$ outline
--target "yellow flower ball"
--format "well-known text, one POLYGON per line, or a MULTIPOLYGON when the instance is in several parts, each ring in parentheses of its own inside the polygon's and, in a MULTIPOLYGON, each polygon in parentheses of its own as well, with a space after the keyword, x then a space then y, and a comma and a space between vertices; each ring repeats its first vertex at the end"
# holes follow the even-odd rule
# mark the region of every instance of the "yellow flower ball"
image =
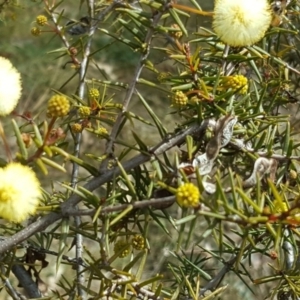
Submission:
POLYGON ((100 135, 107 135, 108 133, 107 129, 105 127, 102 127, 98 128, 95 132, 100 135))
POLYGON ((71 129, 73 133, 78 133, 82 132, 82 124, 78 123, 75 123, 71 125, 71 129))
POLYGON ((0 217, 13 222, 21 222, 28 218, 30 215, 34 214, 39 204, 42 195, 39 182, 34 172, 28 166, 24 166, 19 163, 10 163, 5 167, 0 169, 0 217))
POLYGON ((130 252, 130 245, 127 241, 123 240, 118 240, 117 242, 116 240, 114 247, 114 251, 115 253, 119 253, 119 257, 122 258, 128 256, 130 252))
POLYGON ((277 213, 281 213, 286 212, 288 211, 288 207, 286 203, 282 201, 278 201, 277 199, 273 201, 274 208, 274 212, 277 213))
POLYGON ((182 207, 197 207, 199 204, 200 194, 199 190, 194 184, 190 183, 186 183, 177 188, 176 197, 177 203, 182 207))
POLYGON ((89 97, 92 99, 99 98, 100 94, 99 90, 95 88, 91 88, 89 91, 89 97))
POLYGON ((15 108, 21 96, 22 87, 21 84, 21 78, 20 74, 14 67, 9 60, 3 57, 0 57, 0 116, 6 116, 10 114, 15 108))
POLYGON ((215 3, 213 21, 213 28, 218 37, 226 44, 236 47, 252 45, 262 39, 270 25, 272 20, 272 14, 270 6, 267 0, 216 0, 215 3))
POLYGON ((55 95, 51 97, 48 103, 47 114, 50 117, 62 117, 67 115, 69 111, 70 107, 70 105, 69 101, 65 96, 61 95, 55 95))
POLYGON ((139 234, 136 234, 132 239, 131 243, 132 243, 133 248, 137 250, 141 250, 144 249, 145 245, 145 241, 143 236, 139 234))
POLYGON ((80 116, 81 117, 83 118, 87 118, 91 113, 91 108, 87 106, 80 106, 78 110, 78 112, 80 116))
POLYGON ((188 101, 188 97, 181 91, 176 91, 172 98, 172 105, 176 106, 178 107, 187 105, 188 101))
POLYGON ((40 28, 36 27, 33 27, 31 30, 31 34, 34 36, 38 36, 42 33, 41 32, 40 28))
POLYGON ((171 75, 165 72, 161 72, 163 73, 159 73, 157 76, 157 80, 160 82, 165 82, 170 76, 171 75))
POLYGON ((245 76, 241 75, 235 75, 231 76, 227 76, 222 79, 222 84, 224 88, 230 88, 234 91, 240 90, 239 91, 239 93, 242 94, 246 94, 248 90, 248 80, 245 76))
POLYGON ((42 15, 40 15, 36 17, 36 22, 39 26, 43 26, 46 25, 48 20, 46 16, 42 15))

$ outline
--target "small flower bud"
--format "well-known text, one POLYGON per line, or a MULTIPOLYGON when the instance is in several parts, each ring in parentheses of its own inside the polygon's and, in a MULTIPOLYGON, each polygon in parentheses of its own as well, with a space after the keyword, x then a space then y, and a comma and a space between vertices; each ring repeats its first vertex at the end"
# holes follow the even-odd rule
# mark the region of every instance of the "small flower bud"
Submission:
POLYGON ((73 47, 70 47, 69 49, 69 53, 74 56, 76 56, 78 52, 77 48, 73 47))
POLYGON ((182 31, 181 31, 179 26, 177 25, 179 24, 173 24, 172 23, 171 28, 178 29, 177 31, 171 31, 171 35, 175 38, 178 39, 183 35, 182 31))
POLYGON ((24 143, 26 148, 29 148, 32 143, 31 135, 27 133, 22 133, 22 139, 24 143))
POLYGON ((39 36, 41 34, 41 30, 37 27, 33 27, 31 30, 31 34, 34 36, 39 36))
POLYGON ((75 123, 71 125, 71 129, 73 133, 78 133, 82 132, 82 125, 79 123, 75 123))

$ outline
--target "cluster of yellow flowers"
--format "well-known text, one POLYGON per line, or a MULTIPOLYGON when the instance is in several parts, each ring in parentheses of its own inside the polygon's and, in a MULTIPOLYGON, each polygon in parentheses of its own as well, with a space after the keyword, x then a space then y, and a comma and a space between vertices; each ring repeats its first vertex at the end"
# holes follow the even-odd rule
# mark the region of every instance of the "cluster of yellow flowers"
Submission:
POLYGON ((114 245, 114 253, 119 253, 119 257, 121 258, 125 257, 130 254, 131 248, 131 247, 137 250, 143 250, 145 247, 145 240, 143 236, 139 234, 135 234, 132 238, 131 241, 127 241, 123 239, 117 240, 114 245))
POLYGON ((48 20, 46 16, 42 15, 40 15, 36 17, 36 22, 39 26, 43 26, 47 24, 48 20))
POLYGON ((103 135, 107 135, 108 133, 107 129, 104 127, 102 126, 98 128, 95 132, 96 134, 103 135))
POLYGON ((78 112, 81 118, 88 118, 86 117, 90 116, 91 112, 91 108, 87 106, 80 106, 78 110, 78 112))
MULTIPOLYGON (((45 26, 48 22, 48 21, 47 17, 43 15, 40 15, 36 17, 36 23, 37 25, 43 27, 41 26, 45 26)), ((35 27, 31 28, 31 34, 34 36, 39 36, 42 32, 40 28, 38 27, 35 27)))
POLYGON ((114 245, 114 251, 115 253, 119 253, 119 257, 122 258, 126 257, 130 253, 131 247, 130 243, 129 243, 126 241, 121 239, 117 241, 116 241, 114 245))
POLYGON ((174 95, 173 93, 172 100, 172 104, 173 106, 177 106, 178 107, 187 105, 188 101, 188 97, 181 91, 176 91, 174 95))
POLYGON ((278 213, 282 213, 288 211, 288 207, 286 203, 282 201, 278 201, 276 198, 273 202, 274 208, 274 212, 278 213))
POLYGON ((178 187, 176 194, 176 199, 178 204, 182 207, 197 207, 199 204, 200 194, 199 190, 194 184, 190 183, 186 183, 178 187))
POLYGON ((169 74, 165 72, 162 72, 157 75, 157 80, 160 82, 164 82, 169 76, 170 78, 170 74, 169 74))
POLYGON ((136 234, 132 239, 131 244, 132 242, 132 247, 137 250, 141 250, 145 248, 145 241, 143 236, 139 234, 136 234))
POLYGON ((248 90, 248 80, 245 76, 241 75, 235 75, 231 76, 227 76, 223 77, 222 82, 222 84, 223 88, 227 89, 231 88, 234 92, 235 91, 239 90, 239 93, 242 94, 246 94, 248 90))
POLYGON ((100 94, 99 90, 95 88, 91 88, 90 90, 89 88, 89 96, 91 99, 95 99, 99 98, 100 94))
POLYGON ((78 123, 75 123, 71 125, 71 129, 73 133, 78 133, 82 132, 82 124, 78 123))
POLYGON ((291 224, 299 224, 300 220, 300 209, 297 207, 289 211, 289 208, 287 204, 284 200, 280 199, 275 199, 273 202, 273 207, 272 212, 278 214, 278 213, 280 214, 288 212, 288 214, 286 217, 285 221, 286 221, 291 224))
POLYGON ((33 27, 32 29, 31 27, 31 34, 34 36, 39 36, 41 33, 41 29, 37 27, 33 27))
POLYGON ((53 95, 48 102, 47 115, 47 116, 52 117, 62 117, 67 115, 69 111, 70 107, 70 105, 69 101, 65 96, 61 95, 53 95))

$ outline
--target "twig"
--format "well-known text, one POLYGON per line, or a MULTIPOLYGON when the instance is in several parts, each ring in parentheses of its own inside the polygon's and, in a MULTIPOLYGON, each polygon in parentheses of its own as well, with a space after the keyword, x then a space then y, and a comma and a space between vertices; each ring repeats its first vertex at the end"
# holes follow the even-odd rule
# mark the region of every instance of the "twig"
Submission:
MULTIPOLYGON (((33 249, 35 252, 40 253, 52 255, 59 257, 59 253, 54 251, 42 248, 37 247, 35 246, 31 246, 31 245, 27 248, 33 249)), ((65 255, 62 255, 62 260, 64 260, 72 264, 78 264, 86 268, 87 266, 87 265, 82 259, 78 260, 77 258, 73 258, 65 255)))
POLYGON ((120 129, 121 124, 123 123, 124 117, 135 90, 140 76, 143 69, 146 61, 150 53, 150 47, 155 29, 163 14, 170 4, 167 2, 163 9, 155 15, 153 19, 152 24, 149 28, 144 41, 143 45, 144 48, 138 64, 136 68, 134 76, 127 91, 122 104, 122 111, 118 115, 115 123, 111 131, 106 147, 106 154, 108 158, 103 161, 100 167, 100 173, 105 173, 107 169, 107 164, 113 153, 113 151, 115 140, 120 129))
MULTIPOLYGON (((200 295, 203 296, 206 291, 211 291, 215 289, 221 282, 226 274, 231 271, 231 270, 233 266, 236 262, 240 255, 238 252, 237 254, 233 255, 231 259, 227 262, 225 262, 223 267, 216 276, 209 281, 204 287, 200 289, 200 295)), ((266 233, 263 233, 255 239, 255 244, 259 243, 266 235, 266 233)), ((250 251, 253 246, 249 243, 243 250, 243 253, 246 253, 246 251, 250 251)), ((243 256, 248 257, 248 254, 243 256)))
MULTIPOLYGON (((110 213, 121 211, 124 211, 127 207, 132 205, 133 209, 138 209, 147 207, 148 208, 159 208, 163 207, 163 208, 167 207, 171 205, 175 202, 175 196, 169 196, 167 197, 150 199, 148 200, 143 200, 135 202, 131 204, 121 204, 102 208, 100 215, 104 215, 110 213)), ((95 214, 96 210, 97 209, 92 209, 80 210, 72 209, 68 211, 68 215, 73 216, 79 215, 80 216, 91 216, 95 214)))
POLYGON ((230 261, 226 262, 222 269, 220 270, 218 274, 207 283, 204 287, 200 289, 200 295, 203 296, 207 291, 211 291, 215 289, 221 282, 226 274, 229 272, 236 261, 238 256, 234 256, 230 261))
MULTIPOLYGON (((93 23, 89 29, 88 36, 89 36, 83 53, 83 58, 80 64, 79 75, 79 84, 78 95, 80 99, 84 99, 85 89, 85 77, 87 72, 92 43, 93 37, 97 28, 97 24, 112 10, 121 2, 119 1, 115 1, 96 16, 96 22, 93 23)), ((84 299, 85 295, 84 290, 80 287, 84 286, 84 267, 80 264, 76 264, 77 282, 77 291, 79 296, 84 299)), ((76 233, 75 239, 76 257, 77 261, 81 261, 83 252, 83 239, 81 233, 76 233)), ((76 133, 74 140, 74 156, 79 158, 82 135, 81 133, 76 133)), ((71 178, 71 187, 75 188, 77 184, 77 180, 79 171, 79 167, 77 163, 73 161, 73 166, 71 178)), ((94 19, 94 0, 89 0, 88 2, 90 15, 91 19, 94 19)), ((76 228, 79 228, 81 224, 81 218, 77 215, 75 218, 75 224, 76 228)), ((64 37, 62 34, 61 37, 64 41, 64 37)), ((65 42, 66 46, 68 44, 65 42)))
MULTIPOLYGON (((129 290, 127 291, 128 295, 134 296, 138 299, 147 299, 160 300, 163 298, 159 296, 156 296, 154 292, 148 290, 148 289, 141 287, 139 283, 137 282, 131 282, 131 286, 134 290, 135 292, 129 290)), ((129 280, 131 280, 132 279, 127 276, 122 275, 120 276, 119 274, 120 278, 115 281, 111 286, 111 287, 105 290, 102 296, 106 296, 106 297, 110 296, 113 292, 114 291, 119 289, 119 287, 129 280)))
MULTIPOLYGON (((16 264, 12 266, 12 271, 19 281, 29 297, 30 298, 39 298, 42 296, 38 288, 36 283, 33 280, 29 274, 26 270, 23 265, 18 265, 16 264)), ((15 299, 19 299, 19 296, 18 298, 15 299)))

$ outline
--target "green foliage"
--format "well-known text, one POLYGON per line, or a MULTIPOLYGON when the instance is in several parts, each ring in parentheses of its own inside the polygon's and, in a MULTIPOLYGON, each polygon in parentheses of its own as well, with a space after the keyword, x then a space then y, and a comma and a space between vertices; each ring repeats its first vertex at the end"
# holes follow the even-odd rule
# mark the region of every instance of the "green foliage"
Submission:
POLYGON ((296 299, 300 296, 299 283, 299 229, 300 216, 299 187, 298 94, 299 60, 298 41, 300 4, 295 0, 273 4, 273 22, 262 40, 256 44, 238 48, 226 46, 205 22, 198 28, 195 24, 202 21, 201 8, 197 2, 191 1, 184 6, 165 1, 77 1, 81 16, 74 20, 70 12, 74 7, 74 1, 49 1, 23 3, 4 1, 0 6, 2 25, 4 34, 0 45, 1 55, 11 59, 23 78, 23 97, 11 119, 5 118, 0 133, 6 149, 1 155, 1 166, 10 163, 11 159, 32 167, 39 176, 43 190, 43 198, 36 214, 25 224, 1 223, 0 230, 3 240, 0 245, 2 293, 20 300, 14 274, 30 298, 51 299, 207 299, 228 299, 233 296, 255 299, 296 299), (11 15, 19 16, 30 10, 32 31, 28 24, 25 33, 17 17, 16 31, 9 33, 11 15), (183 189, 179 203, 186 198, 193 207, 184 207, 176 203, 177 188, 190 182, 199 189, 199 203, 195 205, 195 191, 190 188, 183 189), (54 111, 71 106, 68 115, 47 113, 47 100, 57 94, 54 111), (10 45, 14 35, 25 35, 22 47, 10 45), (50 276, 57 276, 56 284, 50 284, 50 276))

